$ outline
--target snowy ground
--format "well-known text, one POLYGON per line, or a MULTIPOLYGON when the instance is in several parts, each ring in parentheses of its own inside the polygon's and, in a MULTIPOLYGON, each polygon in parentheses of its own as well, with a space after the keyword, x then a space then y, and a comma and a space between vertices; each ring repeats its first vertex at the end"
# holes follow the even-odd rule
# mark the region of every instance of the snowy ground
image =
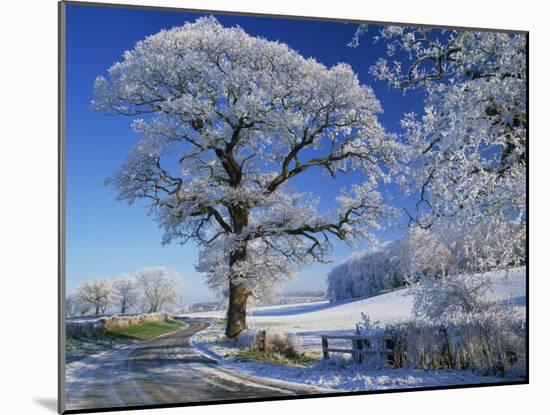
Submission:
MULTIPOLYGON (((223 339, 223 323, 217 321, 210 328, 197 333, 192 340, 193 346, 205 355, 218 361, 225 367, 237 372, 288 382, 300 383, 334 391, 361 391, 455 385, 497 383, 520 380, 521 379, 513 376, 502 377, 494 376, 486 376, 467 370, 437 370, 426 371, 410 369, 377 369, 364 365, 356 364, 349 360, 338 357, 332 357, 327 361, 320 360, 311 366, 294 366, 242 360, 237 357, 238 347, 234 344, 223 339)), ((314 348, 310 348, 309 353, 313 355, 319 354, 314 348)))
MULTIPOLYGON (((321 361, 311 367, 289 366, 260 362, 243 361, 236 358, 238 348, 233 344, 223 340, 223 324, 219 321, 193 337, 193 344, 205 354, 218 360, 238 371, 285 381, 297 382, 329 389, 351 391, 467 384, 494 383, 516 380, 519 378, 486 376, 465 370, 459 371, 452 370, 424 371, 409 369, 381 369, 375 370, 338 358, 332 358, 328 361, 321 361)), ((362 312, 370 316, 372 321, 388 322, 411 318, 412 308, 412 297, 410 289, 403 289, 366 299, 334 303, 327 301, 312 303, 275 306, 258 308, 250 313, 248 319, 249 325, 259 328, 266 328, 294 333, 300 339, 301 349, 312 355, 320 356, 321 350, 320 335, 328 333, 352 333, 356 324, 360 319, 362 312)), ((525 312, 526 275, 524 266, 505 272, 497 272, 488 274, 493 286, 488 294, 493 301, 507 302, 517 308, 519 312, 525 312)), ((215 311, 188 315, 195 317, 223 318, 225 313, 215 311)))
MULTIPOLYGON (((276 329, 296 334, 300 340, 302 348, 306 350, 320 352, 321 345, 320 334, 336 334, 353 333, 356 324, 360 321, 362 312, 368 315, 372 321, 389 322, 411 318, 413 297, 410 289, 401 289, 392 292, 360 300, 345 301, 331 303, 327 301, 300 304, 260 307, 250 312, 247 321, 251 327, 276 329)), ((504 272, 495 272, 486 274, 491 281, 491 289, 488 294, 493 301, 504 302, 509 302, 521 312, 525 312, 526 277, 524 266, 504 272)), ((191 314, 187 316, 202 317, 223 318, 225 313, 221 310, 208 312, 191 314)))
POLYGON ((67 410, 86 410, 96 408, 183 403, 192 403, 227 400, 318 394, 329 390, 302 383, 296 383, 242 373, 212 359, 190 345, 190 337, 208 326, 209 322, 197 319, 191 321, 182 329, 97 354, 66 365, 66 384, 67 410))
POLYGON ((136 342, 136 340, 126 339, 115 336, 96 336, 92 337, 66 338, 66 362, 70 363, 103 352, 118 348, 136 342))
POLYGON ((323 361, 310 368, 285 366, 260 362, 237 362, 232 365, 234 369, 252 375, 261 376, 284 381, 300 383, 337 391, 364 391, 390 389, 418 388, 422 387, 493 383, 520 380, 513 377, 506 377, 484 376, 465 370, 460 371, 456 370, 424 371, 409 369, 384 369, 374 370, 355 364, 334 359, 325 362, 323 361))

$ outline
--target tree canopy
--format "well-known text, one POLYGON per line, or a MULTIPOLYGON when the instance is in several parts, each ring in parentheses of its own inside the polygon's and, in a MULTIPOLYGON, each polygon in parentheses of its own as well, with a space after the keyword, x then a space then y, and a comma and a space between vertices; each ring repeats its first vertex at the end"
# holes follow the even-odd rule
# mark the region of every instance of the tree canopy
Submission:
POLYGON ((469 240, 472 262, 476 262, 476 254, 490 265, 518 264, 525 260, 526 219, 527 119, 527 47, 525 34, 466 30, 437 31, 423 28, 385 26, 375 39, 386 44, 389 59, 380 58, 371 69, 371 73, 377 78, 402 91, 421 90, 425 96, 423 114, 406 113, 401 123, 404 130, 403 139, 408 154, 403 160, 400 180, 408 191, 418 195, 415 212, 407 212, 411 220, 423 228, 438 227, 438 232, 461 234, 469 240), (483 239, 479 239, 480 233, 492 238, 492 254, 485 249, 483 239), (494 243, 496 234, 500 239, 500 243, 494 243))
POLYGON ((388 168, 394 161, 397 144, 388 138, 376 117, 381 107, 370 88, 361 84, 352 69, 344 63, 328 68, 311 58, 307 59, 284 44, 250 36, 238 27, 224 28, 211 16, 173 29, 162 31, 141 41, 108 71, 108 76, 96 79, 94 108, 98 110, 134 117, 134 128, 141 138, 120 169, 109 181, 120 199, 132 203, 137 200, 148 201, 152 214, 164 230, 163 243, 195 241, 201 248, 197 269, 207 275, 210 287, 227 291, 231 284, 245 286, 249 296, 267 291, 277 282, 290 276, 303 265, 326 260, 334 238, 352 243, 358 238, 365 238, 389 212, 376 189, 378 182, 388 179, 388 168), (343 191, 334 210, 318 212, 316 195, 299 193, 291 184, 294 177, 315 168, 332 177, 355 170, 362 171, 364 180, 343 191))

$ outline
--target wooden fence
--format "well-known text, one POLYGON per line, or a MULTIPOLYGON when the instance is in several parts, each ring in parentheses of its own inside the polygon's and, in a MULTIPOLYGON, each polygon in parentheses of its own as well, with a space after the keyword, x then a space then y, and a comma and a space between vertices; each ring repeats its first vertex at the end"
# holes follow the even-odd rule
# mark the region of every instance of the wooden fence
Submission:
POLYGON ((383 356, 385 355, 388 362, 393 364, 394 354, 393 346, 394 344, 394 339, 390 336, 379 337, 360 335, 321 335, 322 342, 323 358, 326 360, 330 358, 330 353, 344 353, 351 354, 355 362, 361 363, 366 356, 377 354, 383 356), (329 339, 338 340, 350 340, 352 345, 351 349, 348 349, 329 347, 329 339), (373 348, 373 346, 378 343, 382 347, 373 348), (374 341, 379 340, 380 342, 374 341))

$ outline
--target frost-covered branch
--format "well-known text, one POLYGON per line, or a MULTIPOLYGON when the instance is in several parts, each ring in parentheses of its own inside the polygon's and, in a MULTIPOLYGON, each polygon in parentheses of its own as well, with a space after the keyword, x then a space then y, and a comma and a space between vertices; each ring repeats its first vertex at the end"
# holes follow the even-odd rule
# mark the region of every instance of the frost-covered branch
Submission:
POLYGON ((300 267, 315 261, 325 261, 332 247, 331 237, 351 243, 356 239, 368 237, 380 219, 389 213, 376 190, 377 183, 389 180, 387 165, 391 167, 400 148, 376 120, 380 105, 370 88, 361 84, 349 65, 341 64, 328 68, 313 59, 306 59, 284 44, 250 36, 239 27, 225 28, 210 16, 146 38, 124 54, 124 59, 111 67, 107 76, 96 79, 94 109, 109 113, 136 117, 133 127, 142 138, 130 153, 122 167, 108 182, 117 191, 119 199, 132 203, 137 200, 148 201, 150 212, 164 229, 163 243, 194 241, 202 248, 197 269, 206 274, 210 285, 225 291, 230 284, 246 284, 248 292, 262 290, 291 275, 300 267), (291 183, 296 176, 315 169, 332 177, 354 171, 363 172, 364 182, 339 198, 340 208, 327 212, 318 212, 315 195, 301 195, 292 190, 291 183))
MULTIPOLYGON (((408 192, 418 194, 416 212, 407 212, 412 222, 425 228, 444 227, 447 233, 465 234, 464 229, 478 228, 494 234, 506 233, 509 228, 517 233, 508 235, 511 239, 508 250, 509 258, 524 251, 518 248, 525 240, 527 114, 526 73, 526 38, 523 34, 465 31, 443 31, 405 27, 388 26, 382 29, 376 40, 385 43, 393 64, 382 58, 370 69, 374 76, 403 91, 415 89, 421 91, 425 98, 424 113, 420 116, 414 113, 406 114, 401 123, 408 152, 401 169, 401 180, 408 192)), ((517 255, 513 262, 521 263, 525 258, 517 255)), ((502 256, 502 252, 494 251, 495 256, 502 256)))

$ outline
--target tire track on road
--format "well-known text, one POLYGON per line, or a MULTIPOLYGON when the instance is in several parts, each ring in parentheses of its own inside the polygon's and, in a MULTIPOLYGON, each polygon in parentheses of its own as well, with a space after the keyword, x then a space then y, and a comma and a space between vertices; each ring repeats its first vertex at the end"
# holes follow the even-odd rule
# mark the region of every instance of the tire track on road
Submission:
POLYGON ((225 367, 195 348, 190 341, 193 335, 209 326, 210 321, 206 319, 188 319, 186 328, 127 346, 90 360, 91 364, 83 365, 81 369, 72 370, 66 386, 67 409, 82 409, 145 405, 215 401, 241 399, 263 398, 318 393, 314 387, 305 385, 284 383, 256 376, 245 375, 225 367))

